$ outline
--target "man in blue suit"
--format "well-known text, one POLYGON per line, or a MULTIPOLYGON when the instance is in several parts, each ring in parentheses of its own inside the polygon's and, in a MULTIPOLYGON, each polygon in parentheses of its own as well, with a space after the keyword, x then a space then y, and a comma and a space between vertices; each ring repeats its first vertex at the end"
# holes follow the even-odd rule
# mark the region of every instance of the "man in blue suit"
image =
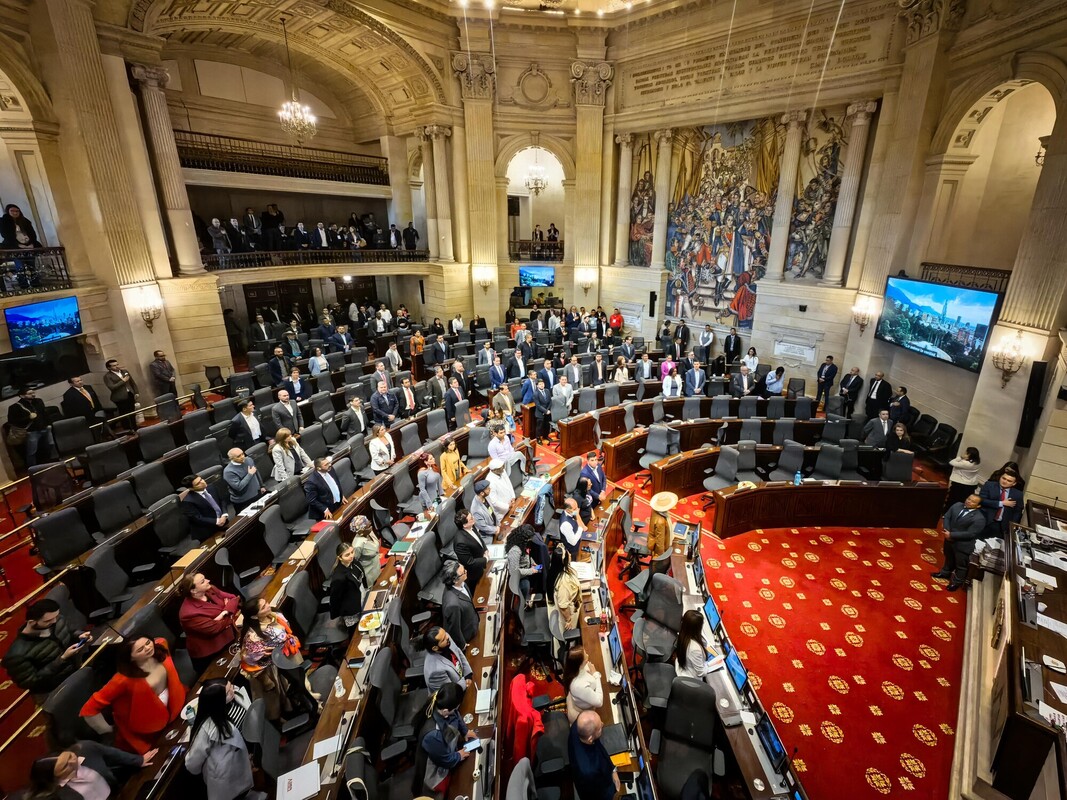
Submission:
POLYGON ((507 377, 505 369, 502 365, 500 356, 496 354, 489 372, 491 385, 491 389, 495 390, 500 388, 500 386, 507 382, 507 377))
POLYGON ((332 468, 332 463, 330 457, 315 458, 315 470, 304 483, 305 498, 308 506, 308 518, 315 521, 326 519, 333 519, 333 514, 343 505, 344 499, 340 487, 338 476, 332 468))
POLYGON ((599 461, 599 455, 597 451, 591 451, 587 454, 586 463, 581 470, 580 478, 585 478, 589 480, 590 488, 589 492, 592 502, 592 507, 597 507, 600 503, 602 495, 607 491, 606 475, 599 461))
POLYGON ((943 552, 946 560, 940 570, 931 574, 932 577, 949 580, 948 591, 957 591, 965 583, 968 564, 975 547, 975 541, 981 537, 986 526, 986 521, 979 508, 982 501, 978 495, 972 494, 967 497, 964 502, 955 504, 949 508, 944 517, 944 533, 943 552))
POLYGON ((276 346, 273 352, 273 356, 268 363, 268 367, 273 387, 280 387, 290 373, 290 365, 281 346, 276 346))
POLYGON ((684 394, 686 397, 701 396, 706 393, 707 380, 705 371, 699 361, 694 361, 692 368, 685 373, 684 394))
POLYGON ((338 325, 335 332, 327 341, 328 346, 329 345, 331 352, 342 352, 347 353, 354 345, 352 338, 348 333, 347 326, 343 325, 338 325))
POLYGON ((894 422, 908 418, 911 406, 910 401, 907 395, 907 387, 900 386, 890 400, 890 406, 889 410, 890 416, 890 420, 894 422))
POLYGON ((308 399, 312 396, 313 392, 310 380, 301 376, 299 368, 293 367, 290 372, 289 379, 285 381, 282 388, 288 392, 290 397, 295 401, 299 401, 308 399))
POLYGON ((524 405, 534 402, 534 397, 537 387, 538 376, 536 370, 530 369, 525 380, 522 385, 521 394, 521 401, 524 405))
POLYGON ((1007 533, 1011 524, 1019 522, 1023 509, 1023 492, 1017 488, 1018 474, 1012 470, 1006 469, 1000 475, 998 480, 989 480, 982 487, 979 493, 982 508, 988 524, 982 537, 1001 536, 1007 533))
POLYGON ((838 371, 833 356, 827 355, 823 365, 821 365, 817 373, 817 391, 814 402, 816 408, 818 408, 821 401, 829 400, 828 399, 838 371))
POLYGON ((372 411, 375 421, 388 427, 394 422, 399 410, 397 397, 389 391, 384 381, 378 381, 377 389, 371 400, 372 411))

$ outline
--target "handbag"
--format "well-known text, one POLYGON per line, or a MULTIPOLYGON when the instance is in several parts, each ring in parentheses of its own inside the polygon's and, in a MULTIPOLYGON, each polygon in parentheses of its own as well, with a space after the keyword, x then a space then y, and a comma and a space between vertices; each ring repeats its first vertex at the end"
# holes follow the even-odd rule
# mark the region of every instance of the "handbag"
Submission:
POLYGON ((28 429, 19 427, 13 425, 9 425, 6 437, 6 441, 8 445, 15 447, 23 445, 28 438, 28 429))

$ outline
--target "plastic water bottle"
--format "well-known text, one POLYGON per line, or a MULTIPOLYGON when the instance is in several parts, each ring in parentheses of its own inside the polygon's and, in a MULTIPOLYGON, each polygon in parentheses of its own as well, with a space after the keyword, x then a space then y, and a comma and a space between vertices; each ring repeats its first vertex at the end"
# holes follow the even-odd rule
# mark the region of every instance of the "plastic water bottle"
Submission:
POLYGON ((797 470, 794 477, 794 486, 799 486, 802 482, 802 474, 800 470, 797 470))

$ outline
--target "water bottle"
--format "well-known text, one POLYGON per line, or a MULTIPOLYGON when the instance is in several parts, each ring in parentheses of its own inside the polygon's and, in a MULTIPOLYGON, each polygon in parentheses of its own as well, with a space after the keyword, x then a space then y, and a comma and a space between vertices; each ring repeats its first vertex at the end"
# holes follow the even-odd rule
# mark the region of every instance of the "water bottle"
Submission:
POLYGON ((793 482, 795 487, 801 485, 802 481, 802 474, 800 470, 797 470, 795 474, 793 482))

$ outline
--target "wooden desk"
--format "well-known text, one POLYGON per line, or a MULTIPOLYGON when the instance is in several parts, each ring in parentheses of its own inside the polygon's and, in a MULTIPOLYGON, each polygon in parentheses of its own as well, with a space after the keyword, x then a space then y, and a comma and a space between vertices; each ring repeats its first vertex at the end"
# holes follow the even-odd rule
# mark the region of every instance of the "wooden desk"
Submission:
POLYGON ((888 485, 872 483, 855 485, 836 485, 819 482, 794 486, 790 484, 763 484, 754 489, 742 490, 732 487, 714 492, 716 510, 713 533, 723 539, 759 528, 789 528, 809 526, 880 526, 902 528, 936 527, 940 520, 946 489, 936 484, 914 484, 888 485))

